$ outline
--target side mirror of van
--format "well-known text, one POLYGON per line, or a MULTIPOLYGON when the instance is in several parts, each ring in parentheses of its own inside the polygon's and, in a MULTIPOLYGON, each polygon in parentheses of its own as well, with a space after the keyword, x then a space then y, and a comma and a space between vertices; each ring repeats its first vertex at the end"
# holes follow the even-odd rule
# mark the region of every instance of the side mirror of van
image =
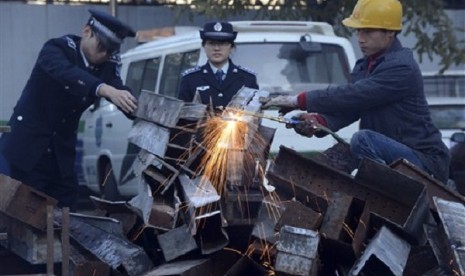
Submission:
POLYGON ((453 133, 450 139, 452 141, 456 143, 464 143, 465 141, 465 133, 463 132, 456 132, 454 133, 453 133))

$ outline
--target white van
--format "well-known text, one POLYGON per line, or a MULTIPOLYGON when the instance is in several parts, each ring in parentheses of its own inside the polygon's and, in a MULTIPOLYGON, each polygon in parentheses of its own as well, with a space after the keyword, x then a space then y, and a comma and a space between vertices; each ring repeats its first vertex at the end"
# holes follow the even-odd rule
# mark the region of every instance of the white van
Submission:
MULTIPOLYGON (((234 63, 248 68, 256 72, 260 89, 275 93, 295 93, 316 88, 326 87, 330 84, 343 84, 348 82, 350 72, 356 61, 354 50, 349 40, 335 35, 332 26, 319 22, 275 21, 242 21, 231 22, 238 33, 235 43, 236 49, 231 56, 234 63)), ((135 194, 137 186, 131 173, 131 164, 139 150, 127 142, 127 135, 133 123, 122 115, 113 104, 102 99, 99 105, 86 111, 82 117, 84 131, 80 135, 82 142, 82 180, 94 192, 102 193, 107 199, 114 200, 121 196, 131 196, 135 194)), ((193 30, 186 33, 145 43, 130 50, 122 55, 122 68, 121 75, 124 81, 136 94, 143 89, 170 96, 177 97, 181 74, 185 69, 206 63, 206 56, 203 50, 198 30, 193 30)), ((264 119, 262 124, 277 129, 271 149, 272 152, 277 152, 281 144, 299 151, 321 151, 336 143, 331 136, 323 138, 308 138, 300 136, 283 124, 264 119)), ((338 132, 342 137, 348 139, 358 126, 354 124, 338 132)), ((277 110, 267 112, 267 116, 277 116, 277 110)))

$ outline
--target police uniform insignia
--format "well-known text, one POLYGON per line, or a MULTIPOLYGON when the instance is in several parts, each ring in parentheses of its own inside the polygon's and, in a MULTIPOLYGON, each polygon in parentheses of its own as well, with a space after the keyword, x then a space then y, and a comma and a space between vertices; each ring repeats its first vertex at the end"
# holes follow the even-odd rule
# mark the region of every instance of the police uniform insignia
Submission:
POLYGON ((220 22, 217 22, 214 26, 214 30, 218 32, 220 32, 222 30, 222 26, 220 22))
POLYGON ((251 74, 256 75, 256 73, 250 69, 244 67, 239 65, 237 65, 238 68, 246 72, 251 74))
POLYGON ((114 54, 110 56, 109 61, 114 62, 120 64, 121 62, 121 58, 119 54, 114 54))
POLYGON ((66 36, 67 44, 67 46, 73 49, 73 50, 77 50, 75 49, 77 48, 75 43, 70 37, 66 36))
POLYGON ((200 70, 200 67, 199 66, 195 66, 197 67, 190 68, 186 70, 182 73, 182 76, 185 76, 192 73, 200 70))

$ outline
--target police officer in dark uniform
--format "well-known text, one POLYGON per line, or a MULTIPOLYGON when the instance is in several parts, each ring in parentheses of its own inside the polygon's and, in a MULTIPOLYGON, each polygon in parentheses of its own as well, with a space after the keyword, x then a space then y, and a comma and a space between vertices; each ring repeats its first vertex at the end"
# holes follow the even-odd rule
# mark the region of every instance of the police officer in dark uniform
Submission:
POLYGON ((179 98, 187 102, 198 101, 204 104, 210 104, 215 108, 226 106, 241 87, 245 86, 251 88, 258 89, 257 79, 253 72, 243 67, 234 64, 229 57, 231 52, 235 46, 234 41, 237 35, 230 23, 224 22, 212 22, 206 24, 200 34, 202 41, 202 45, 207 55, 208 61, 205 65, 186 70, 182 75, 179 94, 179 98))
POLYGON ((8 124, 11 126, 11 132, 4 134, 0 141, 0 153, 7 161, 11 177, 24 183, 57 199, 60 207, 68 206, 74 211, 77 200, 78 184, 74 166, 76 152, 77 130, 82 112, 95 102, 98 97, 104 97, 114 104, 128 116, 137 108, 137 101, 128 88, 123 85, 119 73, 120 64, 119 49, 125 37, 135 37, 135 32, 128 26, 109 14, 91 8, 89 20, 82 30, 82 36, 68 35, 48 40, 43 46, 27 83, 15 107, 8 124))

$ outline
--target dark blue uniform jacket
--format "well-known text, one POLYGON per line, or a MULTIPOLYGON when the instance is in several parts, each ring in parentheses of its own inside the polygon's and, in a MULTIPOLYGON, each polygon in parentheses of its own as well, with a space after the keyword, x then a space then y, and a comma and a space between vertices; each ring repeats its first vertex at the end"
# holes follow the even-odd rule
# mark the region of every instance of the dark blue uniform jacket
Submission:
POLYGON ((238 90, 244 86, 255 89, 258 89, 257 79, 255 74, 247 69, 233 64, 230 59, 228 71, 222 84, 220 85, 214 75, 209 63, 202 66, 189 69, 185 71, 182 75, 179 94, 179 99, 188 102, 192 102, 195 96, 196 92, 198 92, 203 104, 210 104, 210 98, 214 108, 221 106, 224 107, 229 103, 238 90))
POLYGON ((82 112, 97 100, 96 89, 103 81, 108 84, 120 89, 125 89, 119 75, 119 56, 113 57, 93 70, 86 68, 79 47, 81 38, 72 34, 58 38, 52 39, 46 42, 40 52, 29 79, 15 107, 9 122, 12 131, 4 135, 0 141, 0 150, 10 165, 22 170, 27 173, 36 165, 42 155, 49 150, 54 152, 62 176, 72 176, 74 172, 75 150, 79 122, 82 112))
POLYGON ((441 134, 432 122, 427 102, 424 95, 422 75, 418 66, 414 59, 412 51, 403 47, 397 39, 390 48, 382 55, 376 59, 376 63, 371 71, 368 71, 368 58, 358 60, 352 72, 350 84, 334 87, 322 90, 310 91, 306 94, 308 112, 318 112, 326 118, 330 129, 336 131, 360 118, 360 129, 370 129, 397 141, 413 149, 431 174, 443 182, 447 182, 450 157, 447 147, 442 141, 441 134))

